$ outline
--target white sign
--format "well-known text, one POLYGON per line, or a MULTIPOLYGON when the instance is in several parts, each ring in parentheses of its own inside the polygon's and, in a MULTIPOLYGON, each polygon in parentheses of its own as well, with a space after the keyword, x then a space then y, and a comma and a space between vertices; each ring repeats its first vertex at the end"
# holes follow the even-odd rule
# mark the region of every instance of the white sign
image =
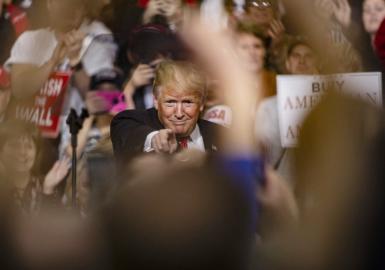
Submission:
POLYGON ((352 73, 328 75, 281 75, 277 76, 277 89, 278 111, 279 123, 281 142, 283 147, 296 147, 302 123, 308 114, 321 100, 324 94, 331 89, 340 92, 360 98, 376 106, 382 106, 382 81, 380 72, 371 72, 369 73, 352 73))

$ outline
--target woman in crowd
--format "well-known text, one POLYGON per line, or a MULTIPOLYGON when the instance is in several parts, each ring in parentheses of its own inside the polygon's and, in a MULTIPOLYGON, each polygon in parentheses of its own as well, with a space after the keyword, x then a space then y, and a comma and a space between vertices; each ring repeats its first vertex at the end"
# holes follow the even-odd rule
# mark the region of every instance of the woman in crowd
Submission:
POLYGON ((374 52, 374 39, 382 21, 384 20, 385 16, 385 0, 365 0, 362 4, 362 20, 365 32, 368 34, 367 39, 363 42, 361 52, 363 56, 365 70, 370 71, 378 71, 383 70, 378 59, 374 52))
POLYGON ((236 29, 235 39, 236 45, 236 52, 240 60, 244 65, 246 69, 254 75, 256 86, 262 97, 268 97, 275 94, 275 73, 267 69, 267 65, 266 61, 267 57, 268 40, 258 26, 254 24, 239 23, 236 29))
POLYGON ((39 158, 40 153, 39 148, 39 133, 35 127, 14 121, 2 124, 0 130, 0 174, 2 181, 13 198, 16 205, 26 212, 32 212, 37 210, 41 207, 41 203, 46 199, 50 200, 56 198, 55 188, 61 183, 68 171, 69 167, 69 159, 57 161, 48 173, 44 176, 40 175, 39 168, 40 165, 39 158))
MULTIPOLYGON (((248 23, 240 22, 237 26, 234 34, 235 52, 242 66, 253 75, 254 87, 259 96, 266 98, 275 95, 276 91, 275 73, 267 68, 267 62, 268 54, 267 50, 268 44, 268 39, 257 25, 248 23)), ((232 121, 232 115, 231 110, 223 101, 223 95, 219 92, 215 83, 212 83, 210 89, 208 102, 206 104, 206 110, 203 117, 206 120, 225 125, 226 126, 230 125, 232 121)))

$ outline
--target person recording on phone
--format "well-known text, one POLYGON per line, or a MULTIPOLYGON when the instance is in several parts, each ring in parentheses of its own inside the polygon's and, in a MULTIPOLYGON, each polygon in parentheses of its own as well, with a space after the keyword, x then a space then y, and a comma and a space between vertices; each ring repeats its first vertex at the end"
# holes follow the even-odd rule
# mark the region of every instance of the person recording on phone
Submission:
POLYGON ((203 109, 206 95, 206 84, 205 77, 191 64, 181 61, 174 61, 168 60, 160 63, 156 71, 153 90, 154 96, 154 104, 155 108, 144 111, 134 110, 129 110, 122 112, 115 116, 111 124, 111 138, 115 155, 119 162, 125 165, 128 160, 144 152, 153 152, 161 154, 172 154, 182 149, 195 149, 208 152, 218 150, 214 135, 219 126, 204 120, 200 120, 199 117, 203 109))
MULTIPOLYGON (((86 95, 85 105, 90 115, 84 122, 81 130, 78 135, 78 142, 77 155, 80 159, 84 153, 88 153, 96 150, 97 149, 104 149, 104 154, 112 153, 112 147, 108 146, 109 142, 109 126, 114 115, 127 108, 124 97, 121 91, 122 83, 122 75, 120 71, 116 69, 107 69, 99 72, 91 77, 90 90, 86 95)), ((63 137, 62 154, 71 156, 72 152, 70 145, 70 135, 68 130, 65 130, 66 135, 63 137)))
POLYGON ((132 31, 125 54, 128 62, 127 65, 127 71, 129 79, 124 88, 124 94, 130 109, 140 109, 145 110, 153 107, 152 88, 152 83, 154 78, 156 66, 163 60, 167 58, 175 58, 177 53, 179 52, 176 36, 165 26, 161 24, 154 24, 143 25, 138 27, 132 31))
MULTIPOLYGON (((121 90, 123 78, 120 70, 114 69, 107 69, 99 72, 91 77, 90 90, 86 93, 85 106, 90 116, 84 120, 82 129, 79 132, 77 137, 78 143, 77 150, 78 166, 79 200, 81 209, 86 210, 90 204, 91 195, 96 195, 95 191, 95 187, 101 175, 96 180, 92 160, 99 159, 103 160, 102 168, 103 172, 108 172, 111 178, 113 173, 109 171, 109 163, 113 158, 112 144, 110 138, 110 124, 112 119, 115 114, 127 108, 123 94, 121 90)), ((69 129, 64 129, 62 136, 62 142, 60 146, 60 154, 64 157, 72 157, 71 136, 69 129)))

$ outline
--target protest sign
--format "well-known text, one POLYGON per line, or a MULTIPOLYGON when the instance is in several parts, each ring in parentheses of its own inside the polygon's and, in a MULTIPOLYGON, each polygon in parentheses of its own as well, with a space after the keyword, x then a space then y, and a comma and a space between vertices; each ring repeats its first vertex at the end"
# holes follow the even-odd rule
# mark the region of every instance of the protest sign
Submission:
POLYGON ((225 105, 217 105, 210 108, 204 113, 203 118, 204 119, 211 122, 228 127, 231 125, 232 119, 232 113, 231 108, 225 105))
POLYGON ((321 100, 324 94, 331 90, 353 96, 361 99, 373 105, 382 106, 382 81, 380 72, 369 72, 367 73, 353 73, 326 75, 281 75, 277 76, 277 86, 278 114, 281 142, 283 147, 295 147, 298 142, 298 138, 302 123, 308 114, 321 100))
POLYGON ((71 74, 70 72, 53 72, 47 81, 36 95, 31 100, 25 101, 18 101, 15 105, 13 114, 15 118, 21 120, 37 125, 42 132, 42 136, 48 138, 57 138, 59 131, 59 122, 64 100, 65 95, 71 74))

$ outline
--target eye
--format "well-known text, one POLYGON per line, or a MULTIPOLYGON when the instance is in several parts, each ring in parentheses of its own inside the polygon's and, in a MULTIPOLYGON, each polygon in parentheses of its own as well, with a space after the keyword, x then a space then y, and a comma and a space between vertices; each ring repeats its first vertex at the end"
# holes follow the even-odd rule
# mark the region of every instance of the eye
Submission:
POLYGON ((165 100, 164 104, 168 107, 174 107, 176 103, 176 100, 165 100))
POLYGON ((183 104, 185 107, 190 107, 194 105, 195 103, 195 101, 191 100, 185 100, 184 99, 183 104))

